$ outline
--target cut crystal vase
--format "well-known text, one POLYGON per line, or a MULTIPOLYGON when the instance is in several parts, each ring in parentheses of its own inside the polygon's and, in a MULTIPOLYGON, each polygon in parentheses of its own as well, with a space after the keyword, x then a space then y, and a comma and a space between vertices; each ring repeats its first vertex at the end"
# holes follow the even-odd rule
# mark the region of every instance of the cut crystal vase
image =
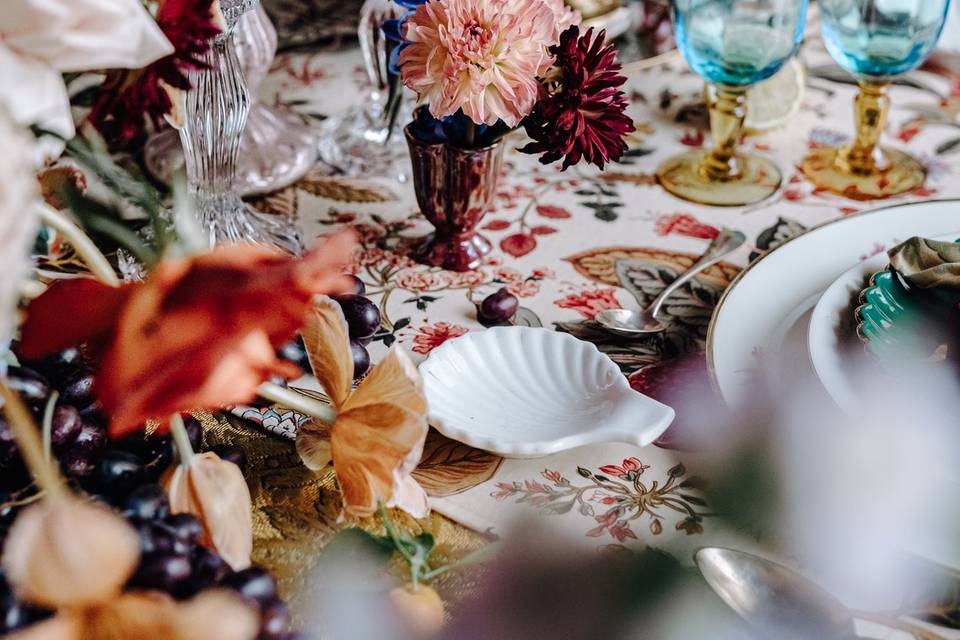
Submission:
MULTIPOLYGON (((237 24, 234 38, 241 69, 251 94, 252 104, 243 136, 234 187, 243 196, 270 193, 288 186, 301 178, 316 162, 318 141, 316 136, 300 117, 287 108, 274 106, 257 99, 257 90, 272 65, 277 49, 277 33, 263 6, 259 5, 240 18, 237 24)), ((145 162, 149 172, 162 182, 169 183, 173 174, 183 166, 183 154, 178 131, 165 129, 149 137, 144 150, 145 162)))
POLYGON ((226 22, 226 30, 214 39, 205 58, 208 69, 190 71, 189 78, 193 88, 186 94, 184 125, 180 131, 188 182, 200 225, 207 232, 211 245, 224 242, 253 242, 277 247, 287 252, 297 254, 303 249, 300 234, 294 221, 284 217, 258 212, 242 200, 236 188, 237 167, 242 138, 250 110, 251 98, 239 61, 235 44, 235 33, 238 21, 244 14, 257 6, 259 0, 218 0, 226 22))

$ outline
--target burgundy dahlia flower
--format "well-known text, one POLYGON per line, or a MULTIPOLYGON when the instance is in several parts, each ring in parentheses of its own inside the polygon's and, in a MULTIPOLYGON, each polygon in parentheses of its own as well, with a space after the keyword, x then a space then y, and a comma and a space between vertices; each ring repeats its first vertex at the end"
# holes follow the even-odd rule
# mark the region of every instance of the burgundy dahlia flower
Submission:
POLYGON ((635 130, 632 119, 626 115, 627 102, 624 93, 618 89, 627 79, 619 74, 620 68, 613 45, 605 44, 605 31, 594 37, 592 28, 581 36, 577 26, 571 26, 562 33, 559 44, 550 49, 556 60, 548 78, 541 81, 540 94, 533 111, 523 121, 524 128, 533 141, 520 150, 526 153, 541 153, 541 163, 548 164, 563 158, 563 170, 584 159, 602 169, 607 162, 618 160, 628 148, 623 136, 635 130))
POLYGON ((146 117, 159 128, 165 116, 173 111, 172 90, 188 91, 191 87, 186 73, 190 70, 208 68, 205 58, 212 39, 222 31, 222 24, 216 0, 162 0, 156 16, 158 26, 174 47, 174 52, 139 70, 115 70, 110 72, 88 117, 89 122, 110 142, 122 145, 128 144, 142 133, 146 117))

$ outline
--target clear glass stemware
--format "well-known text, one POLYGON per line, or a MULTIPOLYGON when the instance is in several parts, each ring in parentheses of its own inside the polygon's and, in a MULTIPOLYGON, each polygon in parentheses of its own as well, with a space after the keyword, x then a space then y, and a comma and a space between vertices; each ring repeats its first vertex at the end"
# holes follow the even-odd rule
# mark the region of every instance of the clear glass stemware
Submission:
POLYGON ((924 167, 907 153, 879 145, 890 103, 887 89, 892 78, 917 68, 932 51, 944 25, 950 0, 820 0, 822 31, 825 46, 839 65, 857 78, 860 90, 855 100, 855 139, 850 145, 816 149, 810 152, 801 165, 801 170, 818 188, 856 199, 865 200, 888 197, 915 190, 923 184, 925 177, 924 167))
POLYGON ((393 0, 365 0, 361 8, 358 29, 358 37, 369 89, 363 104, 328 119, 322 127, 319 149, 321 159, 350 175, 378 175, 393 176, 404 182, 406 178, 406 147, 404 136, 397 131, 399 124, 410 118, 398 114, 397 109, 410 111, 402 99, 390 105, 391 83, 394 91, 404 91, 397 76, 389 72, 389 58, 393 44, 384 37, 382 26, 384 21, 400 17, 405 10, 393 0))
POLYGON ((186 95, 184 125, 180 131, 188 182, 200 224, 207 233, 211 245, 222 242, 253 242, 277 247, 290 253, 299 253, 303 247, 295 221, 278 216, 260 213, 244 202, 234 187, 240 143, 250 109, 251 98, 239 62, 234 41, 235 28, 241 15, 257 6, 258 0, 218 0, 226 22, 226 30, 215 39, 204 59, 209 68, 190 72, 191 89, 186 95))
POLYGON ((744 205, 764 199, 776 191, 781 181, 780 171, 771 161, 736 150, 746 114, 746 92, 748 87, 775 74, 796 52, 801 41, 808 0, 673 0, 677 44, 687 62, 696 73, 715 85, 713 90, 708 92, 711 130, 714 142, 713 149, 687 153, 667 160, 658 168, 657 177, 664 188, 681 198, 699 203, 722 206, 744 205))

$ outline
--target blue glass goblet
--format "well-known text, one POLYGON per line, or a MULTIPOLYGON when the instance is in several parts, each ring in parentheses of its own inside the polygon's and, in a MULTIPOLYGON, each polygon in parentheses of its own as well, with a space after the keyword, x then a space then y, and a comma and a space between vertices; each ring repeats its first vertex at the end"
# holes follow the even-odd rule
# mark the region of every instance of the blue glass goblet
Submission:
POLYGON ((711 128, 715 146, 709 151, 696 151, 669 159, 658 168, 657 176, 664 188, 679 197, 700 203, 723 206, 744 205, 764 199, 774 193, 780 185, 781 173, 770 160, 736 151, 746 113, 745 100, 748 87, 775 74, 796 52, 801 41, 808 0, 672 0, 677 44, 687 62, 696 73, 715 85, 715 91, 708 92, 711 128))
POLYGON ((856 137, 852 144, 842 147, 819 148, 809 153, 801 165, 801 170, 818 188, 860 200, 889 197, 914 190, 924 184, 925 172, 921 164, 904 152, 878 146, 889 106, 888 88, 891 78, 917 68, 932 51, 944 25, 950 0, 820 0, 823 38, 827 49, 838 64, 857 78, 860 89, 855 102, 856 137))

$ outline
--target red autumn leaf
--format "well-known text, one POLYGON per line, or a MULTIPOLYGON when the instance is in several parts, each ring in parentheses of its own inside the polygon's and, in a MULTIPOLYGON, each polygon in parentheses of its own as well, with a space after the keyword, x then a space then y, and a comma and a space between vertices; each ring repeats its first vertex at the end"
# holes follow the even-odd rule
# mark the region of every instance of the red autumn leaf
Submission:
POLYGON ((529 253, 535 249, 537 245, 536 239, 532 235, 523 233, 515 233, 501 240, 500 246, 503 251, 515 257, 520 257, 529 253))
POLYGON ((537 210, 538 214, 544 217, 554 219, 567 219, 572 217, 570 213, 565 208, 551 205, 538 205, 537 210))
POLYGON ((496 231, 503 230, 509 227, 510 223, 505 220, 495 219, 490 221, 482 227, 483 229, 492 231, 496 231))
POLYGON ((557 229, 547 225, 538 225, 530 228, 530 232, 534 235, 547 235, 552 234, 557 232, 557 229))

